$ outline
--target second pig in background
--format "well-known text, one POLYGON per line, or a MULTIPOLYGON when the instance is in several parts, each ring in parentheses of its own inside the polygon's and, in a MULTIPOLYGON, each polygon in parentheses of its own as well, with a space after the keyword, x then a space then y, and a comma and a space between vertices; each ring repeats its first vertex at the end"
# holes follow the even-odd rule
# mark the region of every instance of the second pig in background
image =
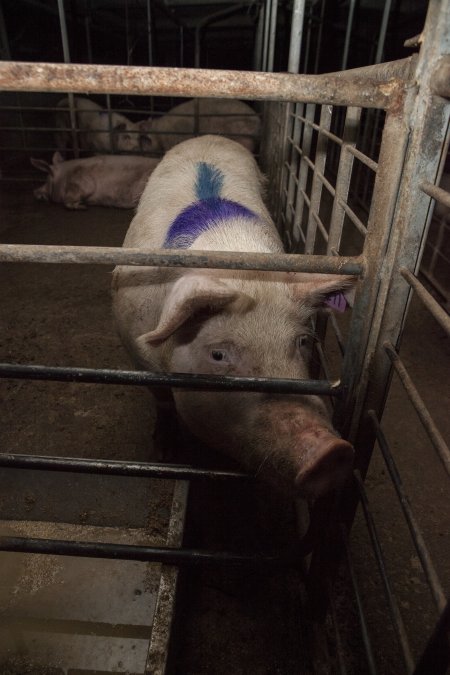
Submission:
POLYGON ((234 140, 252 152, 257 150, 261 129, 261 122, 257 113, 247 104, 241 101, 233 99, 194 99, 180 104, 171 109, 168 113, 158 118, 151 118, 138 124, 142 133, 140 137, 142 149, 146 151, 153 151, 164 152, 181 142, 197 135, 213 134, 225 136, 234 140))

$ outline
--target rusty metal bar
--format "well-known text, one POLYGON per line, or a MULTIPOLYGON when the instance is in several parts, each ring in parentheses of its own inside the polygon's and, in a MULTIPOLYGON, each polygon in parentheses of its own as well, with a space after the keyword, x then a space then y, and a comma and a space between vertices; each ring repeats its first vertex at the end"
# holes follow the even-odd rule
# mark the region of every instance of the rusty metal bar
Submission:
POLYGON ((426 545, 423 536, 411 509, 410 501, 404 489, 397 467, 395 463, 386 438, 374 411, 370 409, 368 416, 375 431, 379 446, 395 489, 407 524, 415 547, 434 600, 439 612, 443 612, 446 605, 446 598, 426 545))
POLYGON ((405 268, 401 268, 400 273, 412 287, 427 309, 440 324, 446 332, 450 335, 450 317, 433 297, 420 282, 415 275, 405 268))
MULTIPOLYGON (((305 246, 304 252, 307 254, 313 254, 315 247, 316 231, 320 221, 318 215, 321 203, 322 185, 319 175, 323 175, 327 157, 328 139, 325 134, 319 134, 317 141, 315 156, 314 168, 311 191, 310 203, 305 246)), ((328 131, 330 129, 332 116, 332 110, 331 106, 322 106, 320 116, 319 129, 328 131)), ((321 229, 322 234, 326 240, 328 234, 321 229)))
POLYGON ((425 181, 419 184, 419 189, 423 191, 426 194, 450 209, 450 193, 444 189, 441 188, 429 182, 425 181))
POLYGON ((307 256, 292 254, 255 253, 235 253, 203 251, 183 251, 167 249, 145 249, 109 247, 28 245, 0 244, 0 262, 16 263, 21 262, 35 263, 104 264, 171 267, 207 268, 293 272, 318 272, 336 274, 361 275, 364 269, 364 260, 360 257, 307 256))
POLYGON ((15 91, 66 92, 69 82, 72 93, 96 93, 196 97, 209 97, 212 91, 218 97, 262 100, 311 101, 321 104, 349 105, 372 108, 388 108, 398 97, 404 87, 403 82, 394 77, 391 72, 398 72, 397 64, 383 70, 372 67, 322 75, 302 75, 279 73, 260 73, 256 72, 131 66, 14 62, 0 62, 0 90, 15 91), (390 86, 385 86, 388 78, 390 86))
POLYGON ((416 388, 403 363, 391 343, 387 342, 384 345, 385 350, 401 381, 409 398, 421 421, 423 426, 439 456, 442 464, 450 477, 450 450, 442 435, 440 433, 428 409, 416 388))

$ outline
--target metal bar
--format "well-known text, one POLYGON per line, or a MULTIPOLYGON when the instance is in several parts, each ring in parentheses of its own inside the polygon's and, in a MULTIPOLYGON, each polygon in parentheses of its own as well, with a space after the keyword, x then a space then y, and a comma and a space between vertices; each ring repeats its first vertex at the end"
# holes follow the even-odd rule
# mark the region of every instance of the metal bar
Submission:
POLYGON ((448 671, 450 660, 450 600, 441 615, 431 636, 414 670, 413 675, 445 675, 448 671))
POLYGON ((264 24, 263 41, 262 64, 262 70, 267 72, 268 58, 269 31, 270 23, 270 11, 272 0, 264 0, 264 24))
POLYGON ((298 565, 300 561, 297 557, 280 556, 242 555, 226 552, 211 552, 194 549, 178 549, 167 547, 153 547, 95 542, 91 542, 0 536, 0 551, 83 557, 151 562, 180 566, 185 565, 197 567, 203 565, 223 565, 227 567, 235 565, 251 565, 256 567, 281 568, 298 565))
POLYGON ((300 67, 300 61, 302 42, 303 25, 304 21, 305 9, 306 0, 294 0, 294 3, 292 12, 290 40, 288 63, 288 73, 299 73, 300 67))
MULTIPOLYGON (((172 625, 175 612, 175 604, 179 572, 176 567, 162 564, 156 605, 153 619, 144 675, 166 675, 172 625)), ((176 481, 174 488, 171 511, 166 544, 172 548, 178 548, 182 547, 186 515, 189 486, 188 481, 176 481)))
POLYGON ((387 468, 393 483, 396 492, 415 547, 430 588, 435 603, 440 613, 444 610, 446 603, 446 599, 437 574, 434 567, 420 529, 416 521, 411 508, 409 499, 405 491, 397 468, 395 463, 386 438, 374 411, 370 410, 367 415, 371 421, 387 468))
POLYGON ((354 159, 353 155, 346 150, 356 145, 359 124, 361 113, 361 108, 348 107, 346 113, 340 159, 336 181, 335 196, 330 221, 329 236, 327 250, 328 255, 334 247, 339 252, 344 224, 346 210, 342 207, 342 203, 347 203, 354 159))
POLYGON ((15 91, 66 92, 69 82, 72 93, 99 93, 199 97, 209 97, 213 91, 216 97, 262 100, 307 101, 314 100, 317 104, 350 105, 373 108, 388 108, 394 101, 398 105, 398 98, 403 90, 403 81, 392 79, 387 88, 380 72, 367 69, 318 75, 301 75, 281 73, 265 73, 203 69, 77 64, 37 63, 2 61, 0 65, 0 90, 15 91))
POLYGON ((423 191, 426 194, 450 209, 450 193, 444 189, 441 188, 429 182, 425 181, 419 185, 419 189, 423 191))
POLYGON ((362 274, 364 267, 363 259, 359 257, 301 256, 294 254, 252 253, 238 253, 194 251, 164 249, 165 253, 160 250, 107 247, 25 245, 0 244, 0 262, 32 262, 36 263, 105 264, 171 267, 208 268, 297 272, 316 272, 357 275, 362 274))
POLYGON ((278 379, 203 375, 186 373, 157 373, 141 371, 133 371, 102 369, 52 367, 36 365, 4 364, 0 365, 0 378, 21 379, 102 384, 112 384, 159 387, 171 387, 209 391, 219 390, 306 394, 341 396, 342 390, 339 381, 333 382, 314 380, 299 380, 282 378, 278 379))
POLYGON ((397 373, 413 406, 417 413, 448 475, 450 476, 450 450, 442 435, 440 433, 426 405, 421 397, 398 354, 391 343, 386 342, 383 346, 397 373))
MULTIPOLYGON (((319 134, 316 147, 313 177, 306 235, 305 253, 310 254, 314 253, 317 226, 319 222, 318 214, 321 202, 322 187, 322 183, 319 178, 319 173, 323 176, 327 157, 328 137, 323 134, 319 134)), ((321 106, 319 129, 330 130, 332 115, 332 110, 331 106, 321 106)), ((321 232, 326 240, 327 234, 324 227, 321 232)))
MULTIPOLYGON (((308 175, 308 164, 307 159, 311 149, 312 139, 312 130, 310 126, 306 126, 303 130, 302 149, 298 148, 300 159, 300 167, 298 175, 298 184, 295 205, 295 215, 293 225, 293 233, 298 232, 304 234, 302 228, 303 213, 305 201, 305 191, 308 175)), ((311 121, 314 119, 315 109, 315 104, 306 104, 305 118, 311 121)))
POLYGON ((274 66, 275 44, 276 38, 277 22, 278 0, 271 0, 270 25, 270 30, 268 51, 267 72, 273 72, 274 66))
POLYGON ((375 63, 377 64, 381 62, 383 55, 388 23, 389 19, 390 9, 391 11, 392 0, 385 0, 383 10, 382 21, 381 23, 375 59, 375 63))
POLYGON ((355 5, 357 0, 350 0, 349 11, 345 39, 344 46, 344 50, 342 59, 341 70, 346 70, 348 58, 350 42, 351 33, 353 25, 354 13, 355 5))
POLYGON ((56 457, 35 455, 9 454, 0 453, 0 467, 7 468, 81 473, 86 474, 93 474, 140 477, 163 479, 192 480, 251 480, 252 476, 241 472, 233 471, 202 469, 189 466, 141 462, 129 462, 112 460, 56 457))
POLYGON ((374 519, 371 512, 367 495, 360 473, 354 470, 354 478, 358 489, 360 500, 370 537, 375 557, 384 588, 386 598, 389 608, 393 625, 402 654, 407 674, 411 673, 414 667, 414 663, 410 648, 406 631, 396 599, 392 591, 387 572, 386 565, 374 519))
POLYGON ((347 533, 342 526, 341 534, 341 538, 344 545, 345 556, 349 571, 354 594, 356 600, 361 631, 361 634, 367 658, 368 673, 371 675, 376 675, 377 671, 376 670, 374 658, 366 622, 355 571, 347 538, 347 533))
POLYGON ((420 282, 415 275, 404 267, 401 268, 400 273, 405 280, 412 286, 420 299, 428 310, 434 317, 438 323, 440 323, 443 329, 450 335, 450 317, 447 313, 420 282))

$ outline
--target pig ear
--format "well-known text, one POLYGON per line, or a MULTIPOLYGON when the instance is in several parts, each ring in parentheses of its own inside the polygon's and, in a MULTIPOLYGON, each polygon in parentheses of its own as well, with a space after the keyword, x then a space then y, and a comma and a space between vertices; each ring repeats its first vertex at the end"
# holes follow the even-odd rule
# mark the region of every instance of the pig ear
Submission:
POLYGON ((174 285, 165 302, 158 326, 154 330, 139 337, 137 341, 139 346, 158 343, 164 341, 199 310, 209 308, 217 310, 225 306, 237 298, 240 293, 221 282, 205 275, 188 275, 180 278, 174 285))
POLYGON ((52 163, 53 165, 60 164, 64 162, 64 158, 63 157, 59 151, 56 151, 53 155, 52 159, 52 163))
POLYGON ((39 170, 49 174, 52 174, 52 168, 50 164, 44 160, 37 159, 33 158, 30 158, 30 161, 33 166, 39 170))
POLYGON ((304 280, 294 286, 294 297, 316 308, 325 307, 330 307, 338 311, 344 311, 348 305, 353 307, 353 303, 355 291, 356 277, 339 275, 323 274, 304 274, 304 280))

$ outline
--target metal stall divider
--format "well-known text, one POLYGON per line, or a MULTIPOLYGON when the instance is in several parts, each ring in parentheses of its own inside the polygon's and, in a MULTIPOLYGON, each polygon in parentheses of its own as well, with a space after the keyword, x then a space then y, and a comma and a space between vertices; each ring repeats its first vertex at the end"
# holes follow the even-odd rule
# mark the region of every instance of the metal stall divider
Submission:
MULTIPOLYGON (((450 3, 431 0, 419 58, 338 73, 316 76, 157 68, 4 62, 0 64, 0 88, 9 91, 65 91, 69 81, 71 92, 185 96, 235 97, 267 101, 265 125, 267 139, 261 155, 269 178, 271 205, 291 250, 305 250, 305 255, 264 256, 247 254, 221 255, 106 248, 0 245, 0 262, 103 263, 300 271, 355 275, 360 277, 342 368, 341 382, 266 380, 262 378, 227 378, 60 368, 3 364, 0 376, 79 381, 116 382, 209 388, 310 392, 332 395, 336 400, 335 419, 337 427, 354 442, 357 452, 354 479, 342 494, 321 500, 312 511, 311 526, 319 520, 323 527, 311 542, 307 534, 303 554, 313 552, 305 581, 314 614, 336 616, 332 584, 342 559, 348 565, 356 599, 367 657, 368 672, 376 673, 376 660, 371 645, 347 537, 358 503, 362 504, 407 673, 443 675, 447 667, 446 638, 449 622, 448 607, 420 531, 415 521, 380 423, 394 363, 446 466, 450 465, 448 448, 436 432, 430 416, 402 370, 397 353, 412 286, 448 331, 448 319, 416 279, 430 208, 430 196, 441 199, 443 195, 431 188, 438 173, 449 113, 448 90, 450 3), (415 666, 399 609, 389 582, 375 524, 363 483, 376 438, 401 502, 440 616, 423 654, 415 666), (355 133, 363 109, 385 110, 386 118, 378 163, 356 148, 355 133), (355 159, 377 175, 367 224, 351 205, 355 159), (327 160, 330 143, 338 145, 339 162, 335 187, 327 176, 327 160), (364 240, 360 251, 342 255, 350 245, 342 233, 351 224, 364 240), (330 131, 336 105, 347 108, 342 137, 330 131), (327 226, 320 212, 324 193, 332 200, 331 224, 327 226)), ((39 552, 162 561, 168 565, 233 563, 271 565, 299 564, 298 558, 258 557, 185 550, 1 537, 0 550, 39 552)), ((192 478, 250 479, 239 472, 206 473, 185 467, 153 466, 147 464, 6 455, 0 459, 3 466, 173 477, 183 481, 192 478)), ((164 656, 155 669, 150 655, 146 672, 165 672, 164 656)), ((182 526, 173 536, 170 544, 180 545, 182 526)), ((339 644, 339 625, 334 621, 334 631, 339 644)), ((186 487, 179 487, 186 499, 186 487)))

